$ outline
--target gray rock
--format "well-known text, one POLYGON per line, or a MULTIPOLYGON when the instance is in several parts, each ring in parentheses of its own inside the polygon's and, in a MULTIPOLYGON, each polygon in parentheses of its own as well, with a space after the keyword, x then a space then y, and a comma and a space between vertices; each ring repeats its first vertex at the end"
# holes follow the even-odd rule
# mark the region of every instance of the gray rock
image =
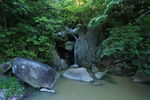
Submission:
POLYGON ((86 82, 90 82, 94 80, 90 75, 87 70, 86 68, 71 68, 67 70, 63 75, 65 77, 70 79, 82 81, 86 82))
POLYGON ((104 77, 105 73, 103 72, 97 72, 96 74, 95 72, 95 77, 98 79, 102 79, 104 77))
POLYGON ((11 69, 11 62, 7 62, 5 63, 0 65, 0 70, 3 74, 4 73, 11 69))
POLYGON ((73 68, 76 68, 80 67, 76 64, 74 64, 69 67, 73 68))
POLYGON ((92 72, 95 73, 99 72, 98 68, 94 65, 92 65, 92 72))
POLYGON ((57 81, 59 77, 59 75, 54 69, 47 65, 39 62, 27 59, 17 57, 12 60, 12 71, 14 74, 25 82, 32 86, 36 88, 40 88, 42 87, 50 89, 54 86, 57 81))
POLYGON ((55 90, 50 90, 45 88, 41 88, 40 91, 43 92, 55 93, 55 90))
MULTIPOLYGON (((65 31, 68 35, 72 36, 73 33, 75 36, 78 35, 78 32, 80 28, 78 27, 73 29, 66 27, 65 26, 65 31)), ((74 36, 73 35, 73 37, 74 37, 74 36)))
POLYGON ((4 89, 0 90, 0 100, 5 100, 6 98, 5 94, 7 90, 8 89, 4 89))
POLYGON ((90 31, 85 34, 80 35, 76 42, 75 47, 77 49, 78 59, 79 65, 84 67, 88 67, 92 66, 92 64, 98 65, 100 63, 102 50, 100 46, 99 45, 102 40, 101 38, 102 38, 101 34, 103 33, 98 33, 101 31, 99 30, 93 30, 91 31, 90 31))
POLYGON ((67 68, 68 66, 67 62, 65 62, 67 61, 61 58, 60 57, 57 52, 54 54, 53 61, 53 66, 60 70, 63 69, 67 68))
POLYGON ((73 49, 74 43, 70 41, 67 41, 65 44, 65 50, 72 51, 73 49))
POLYGON ((146 76, 141 72, 136 72, 136 73, 133 78, 133 82, 144 83, 150 83, 150 76, 146 76))

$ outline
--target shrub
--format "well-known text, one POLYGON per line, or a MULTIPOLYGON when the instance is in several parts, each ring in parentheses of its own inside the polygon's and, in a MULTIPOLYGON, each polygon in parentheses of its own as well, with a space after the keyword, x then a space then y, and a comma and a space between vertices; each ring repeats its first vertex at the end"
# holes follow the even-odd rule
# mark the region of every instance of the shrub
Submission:
POLYGON ((16 78, 10 76, 6 78, 5 78, 1 76, 0 77, 0 89, 7 89, 6 92, 5 96, 6 95, 8 97, 16 96, 16 95, 24 93, 24 88, 16 78))

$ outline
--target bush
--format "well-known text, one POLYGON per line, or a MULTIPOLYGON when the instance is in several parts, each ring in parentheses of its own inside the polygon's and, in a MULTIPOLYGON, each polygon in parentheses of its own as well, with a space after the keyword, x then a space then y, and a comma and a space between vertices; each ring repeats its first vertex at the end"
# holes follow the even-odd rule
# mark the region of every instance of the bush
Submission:
POLYGON ((103 13, 99 13, 99 15, 92 18, 88 25, 89 27, 90 28, 101 27, 103 28, 103 32, 106 37, 106 39, 102 42, 104 48, 103 52, 102 57, 107 56, 112 56, 116 59, 120 59, 124 65, 125 72, 126 71, 138 71, 142 72, 146 75, 150 76, 150 59, 149 61, 150 55, 150 39, 149 41, 150 35, 149 36, 150 32, 148 29, 150 28, 150 12, 149 8, 150 4, 150 1, 144 0, 113 0, 109 1, 105 1, 104 5, 105 11, 104 9, 103 13))
POLYGON ((16 78, 10 76, 6 78, 5 78, 1 76, 0 77, 0 89, 7 89, 6 92, 5 96, 6 95, 8 97, 16 96, 16 95, 24 93, 24 88, 16 78))
POLYGON ((0 14, 1 12, 0 18, 5 19, 5 20, 0 21, 0 48, 1 46, 0 53, 0 62, 8 61, 9 60, 13 58, 18 56, 27 58, 34 59, 50 64, 51 62, 51 58, 53 54, 54 46, 55 45, 54 41, 57 37, 56 38, 55 32, 59 31, 60 29, 61 31, 60 26, 56 25, 60 22, 55 21, 55 16, 58 17, 57 13, 53 16, 48 16, 54 13, 55 9, 54 9, 49 5, 43 2, 29 2, 17 0, 2 0, 3 4, 0 4, 0 14))

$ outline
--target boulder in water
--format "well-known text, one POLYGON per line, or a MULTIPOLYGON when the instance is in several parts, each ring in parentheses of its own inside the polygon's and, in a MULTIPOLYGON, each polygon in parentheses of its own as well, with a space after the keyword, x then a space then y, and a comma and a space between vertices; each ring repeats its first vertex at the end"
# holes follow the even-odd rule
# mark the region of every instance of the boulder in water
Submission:
POLYGON ((141 72, 136 72, 136 73, 133 78, 134 83, 135 82, 142 83, 150 83, 150 76, 146 76, 141 72))
POLYGON ((54 86, 57 81, 59 77, 59 75, 54 69, 47 65, 39 62, 27 59, 17 57, 12 60, 12 72, 18 77, 25 82, 32 86, 36 88, 46 88, 50 89, 54 86))
POLYGON ((65 77, 70 79, 77 80, 81 81, 88 82, 94 81, 95 80, 91 77, 86 68, 71 68, 67 70, 63 75, 65 77))

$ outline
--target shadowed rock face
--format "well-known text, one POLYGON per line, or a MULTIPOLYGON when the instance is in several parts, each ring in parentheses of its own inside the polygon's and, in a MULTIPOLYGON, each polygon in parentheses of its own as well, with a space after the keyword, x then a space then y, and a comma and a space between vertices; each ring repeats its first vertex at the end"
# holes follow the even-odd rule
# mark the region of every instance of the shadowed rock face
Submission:
POLYGON ((59 75, 54 69, 47 65, 42 63, 31 60, 26 59, 22 58, 14 58, 12 61, 12 71, 14 74, 25 82, 36 88, 42 88, 40 87, 48 88, 49 88, 49 89, 53 87, 57 81, 59 77, 59 75))
POLYGON ((101 29, 97 29, 99 30, 93 30, 79 36, 79 37, 76 42, 75 47, 77 50, 78 57, 78 61, 79 65, 85 67, 89 67, 93 65, 94 63, 94 65, 98 65, 100 64, 102 49, 100 45, 100 44, 103 39, 102 33, 103 34, 102 32, 101 34, 101 29))

